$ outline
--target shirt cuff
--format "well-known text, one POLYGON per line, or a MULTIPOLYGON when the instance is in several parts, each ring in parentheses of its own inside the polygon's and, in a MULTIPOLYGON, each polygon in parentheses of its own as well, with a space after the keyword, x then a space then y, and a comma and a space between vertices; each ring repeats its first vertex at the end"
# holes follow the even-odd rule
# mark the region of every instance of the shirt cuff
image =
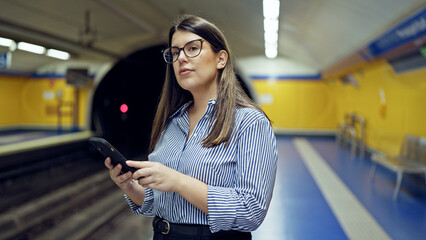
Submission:
POLYGON ((133 214, 138 215, 154 216, 153 215, 153 209, 154 195, 152 189, 145 188, 145 198, 143 204, 140 206, 136 205, 125 193, 124 195, 125 199, 130 207, 131 210, 133 214))
POLYGON ((236 210, 237 206, 234 200, 235 199, 234 192, 229 188, 210 186, 208 186, 208 200, 207 198, 208 206, 208 219, 211 232, 217 232, 221 230, 231 230, 235 221, 236 217, 236 210))

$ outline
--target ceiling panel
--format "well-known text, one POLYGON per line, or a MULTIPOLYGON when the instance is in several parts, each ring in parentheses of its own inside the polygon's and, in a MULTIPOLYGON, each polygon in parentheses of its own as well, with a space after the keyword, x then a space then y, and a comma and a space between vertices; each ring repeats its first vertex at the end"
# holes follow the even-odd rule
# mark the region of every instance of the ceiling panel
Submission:
MULTIPOLYGON (((138 49, 164 42, 167 37, 169 26, 176 16, 183 13, 194 13, 211 20, 223 30, 237 59, 264 55, 262 0, 201 0, 71 0, 0 0, 0 36, 42 44, 62 50, 70 51, 75 59, 109 61, 125 56, 138 49), (82 44, 83 35, 94 40, 92 44, 82 44), (85 15, 90 11, 90 21, 85 15)), ((280 11, 279 56, 320 71, 359 49, 386 30, 426 4, 426 0, 281 0, 280 11)), ((32 64, 26 59, 27 70, 32 64)), ((34 67, 39 67, 39 62, 34 67)))

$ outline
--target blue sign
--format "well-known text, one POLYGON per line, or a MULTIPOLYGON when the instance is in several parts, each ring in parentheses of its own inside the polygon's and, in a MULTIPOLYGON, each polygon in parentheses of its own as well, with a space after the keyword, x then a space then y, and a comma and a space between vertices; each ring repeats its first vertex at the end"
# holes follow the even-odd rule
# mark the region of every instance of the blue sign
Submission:
POLYGON ((6 69, 10 67, 11 59, 11 54, 9 53, 0 53, 0 69, 6 69))
POLYGON ((368 45, 367 49, 372 56, 377 56, 385 53, 400 46, 410 42, 421 37, 426 36, 426 8, 423 8, 407 19, 400 23, 378 38, 368 45))

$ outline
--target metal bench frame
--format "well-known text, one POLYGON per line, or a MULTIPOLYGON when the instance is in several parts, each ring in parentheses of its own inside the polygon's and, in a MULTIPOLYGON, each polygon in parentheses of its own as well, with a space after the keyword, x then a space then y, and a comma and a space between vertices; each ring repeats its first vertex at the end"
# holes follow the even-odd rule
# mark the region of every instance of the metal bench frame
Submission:
POLYGON ((365 120, 362 115, 358 115, 354 113, 346 113, 344 117, 344 121, 338 125, 336 136, 336 143, 343 147, 347 144, 350 143, 350 159, 354 159, 356 156, 356 152, 358 146, 359 148, 360 159, 364 158, 365 154, 366 145, 365 144, 365 120), (357 134, 357 128, 360 131, 357 134), (359 134, 359 140, 357 138, 359 134))
POLYGON ((378 164, 396 173, 397 175, 397 180, 393 195, 393 200, 397 199, 400 189, 403 176, 404 173, 419 174, 425 174, 425 184, 426 182, 426 138, 418 137, 410 135, 406 135, 402 143, 399 155, 394 157, 391 157, 385 154, 381 153, 374 153, 371 158, 373 163, 370 170, 370 180, 374 179, 375 172, 377 164, 378 164))

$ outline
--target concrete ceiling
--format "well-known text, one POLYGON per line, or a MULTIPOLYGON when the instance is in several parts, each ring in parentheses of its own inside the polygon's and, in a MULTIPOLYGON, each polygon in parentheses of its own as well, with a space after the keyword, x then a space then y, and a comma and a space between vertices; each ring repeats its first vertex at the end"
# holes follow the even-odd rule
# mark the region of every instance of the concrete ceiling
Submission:
MULTIPOLYGON (((136 50, 165 42, 170 24, 179 14, 190 13, 199 15, 212 21, 224 31, 235 55, 239 59, 264 55, 262 0, 96 0, 0 0, 0 36, 42 45, 70 52, 74 60, 95 61, 113 61, 129 54, 136 50)), ((280 0, 279 57, 293 61, 319 71, 323 70, 366 45, 370 41, 420 8, 426 6, 426 0, 280 0)), ((12 70, 34 71, 42 66, 57 60, 16 50, 13 54, 12 70)), ((0 52, 8 50, 0 47, 0 52)))

